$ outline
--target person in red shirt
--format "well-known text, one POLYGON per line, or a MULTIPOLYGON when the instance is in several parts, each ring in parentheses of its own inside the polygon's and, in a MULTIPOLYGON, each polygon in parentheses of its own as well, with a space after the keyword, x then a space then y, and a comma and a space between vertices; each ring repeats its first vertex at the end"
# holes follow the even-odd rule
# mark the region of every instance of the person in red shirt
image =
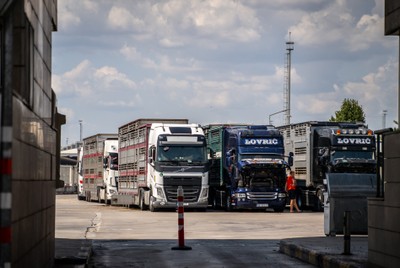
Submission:
POLYGON ((295 208, 297 212, 301 212, 297 204, 296 197, 296 185, 295 172, 291 170, 287 178, 285 188, 288 193, 290 201, 290 212, 293 212, 293 208, 295 208))

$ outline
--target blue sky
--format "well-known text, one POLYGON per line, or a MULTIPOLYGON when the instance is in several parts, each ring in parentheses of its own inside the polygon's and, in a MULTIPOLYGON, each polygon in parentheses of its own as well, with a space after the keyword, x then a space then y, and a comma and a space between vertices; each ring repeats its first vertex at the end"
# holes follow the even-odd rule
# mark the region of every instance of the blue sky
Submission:
MULTIPOLYGON (((380 129, 383 125, 383 110, 387 110, 386 127, 394 127, 393 120, 397 120, 398 80, 398 37, 384 36, 384 0, 331 0, 270 0, 167 0, 163 1, 95 0, 58 0, 58 31, 53 33, 53 67, 52 86, 57 95, 59 111, 67 116, 67 122, 62 129, 62 145, 71 144, 79 140, 81 119, 83 137, 101 133, 117 133, 118 127, 138 118, 187 118, 190 122, 202 124, 219 123, 239 123, 268 124, 270 115, 282 110, 284 106, 283 94, 286 47, 290 32, 294 47, 292 52, 291 85, 291 123, 315 120, 328 120, 340 107, 345 98, 356 99, 363 108, 366 115, 366 122, 371 129, 380 129)), ((271 117, 272 123, 278 126, 283 124, 283 113, 271 117)))

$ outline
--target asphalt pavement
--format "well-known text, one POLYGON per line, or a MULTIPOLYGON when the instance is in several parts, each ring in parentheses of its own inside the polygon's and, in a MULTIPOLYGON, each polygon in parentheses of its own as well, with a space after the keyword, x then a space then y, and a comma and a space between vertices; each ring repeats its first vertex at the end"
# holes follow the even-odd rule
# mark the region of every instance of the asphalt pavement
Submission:
POLYGON ((86 267, 90 259, 92 252, 92 240, 88 239, 65 239, 55 238, 55 266, 53 267, 60 268, 85 267, 86 267))
MULTIPOLYGON (((351 237, 350 244, 350 254, 344 254, 344 241, 343 236, 336 236, 334 237, 323 237, 301 238, 286 239, 280 240, 279 251, 283 254, 302 260, 304 262, 320 267, 327 267, 331 268, 338 267, 367 267, 368 245, 368 236, 357 236, 351 237)), ((89 239, 56 239, 55 248, 55 267, 61 268, 74 267, 86 267, 89 262, 92 251, 92 241, 89 239)))

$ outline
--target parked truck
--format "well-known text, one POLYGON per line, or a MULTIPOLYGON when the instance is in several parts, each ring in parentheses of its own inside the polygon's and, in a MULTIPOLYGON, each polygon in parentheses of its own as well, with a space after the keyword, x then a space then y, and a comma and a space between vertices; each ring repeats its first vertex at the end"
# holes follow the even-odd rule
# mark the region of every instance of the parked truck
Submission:
POLYGON ((210 188, 209 202, 215 208, 224 208, 228 211, 235 209, 250 209, 265 210, 270 207, 275 211, 281 212, 285 209, 287 196, 285 190, 286 175, 289 165, 284 159, 283 137, 275 127, 268 125, 243 125, 213 124, 203 127, 207 140, 210 151, 210 157, 213 162, 210 172, 209 180, 210 188))
POLYGON ((278 128, 284 136, 285 151, 293 153, 293 167, 296 175, 297 181, 298 194, 297 201, 300 207, 305 208, 311 208, 317 211, 322 211, 324 202, 324 194, 327 190, 327 177, 338 177, 351 179, 357 177, 374 177, 376 173, 375 146, 375 138, 372 130, 368 129, 366 125, 362 123, 332 122, 311 121, 306 122, 278 127, 278 128))
POLYGON ((83 181, 83 193, 84 191, 86 201, 91 201, 95 200, 99 202, 111 203, 111 195, 115 193, 117 189, 118 173, 118 134, 114 134, 97 134, 83 139, 83 152, 82 159, 83 181))
POLYGON ((81 144, 77 149, 77 171, 78 175, 77 190, 77 196, 78 200, 85 200, 85 193, 83 189, 83 170, 82 166, 83 156, 83 147, 81 144))
POLYGON ((118 192, 112 196, 112 204, 119 205, 134 205, 143 210, 147 209, 154 211, 161 209, 172 209, 177 207, 177 190, 179 186, 183 186, 184 196, 184 206, 188 208, 206 210, 208 203, 208 175, 209 165, 207 157, 207 151, 206 140, 202 128, 197 124, 189 124, 188 119, 138 119, 118 128, 119 145, 119 173, 118 192))

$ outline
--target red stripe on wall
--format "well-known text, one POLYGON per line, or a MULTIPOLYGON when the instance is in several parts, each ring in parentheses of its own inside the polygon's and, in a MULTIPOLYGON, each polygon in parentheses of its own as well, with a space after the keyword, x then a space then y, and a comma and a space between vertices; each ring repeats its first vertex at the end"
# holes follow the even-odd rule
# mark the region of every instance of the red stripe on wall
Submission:
POLYGON ((11 243, 11 227, 1 227, 0 230, 0 243, 3 244, 7 244, 11 243))
POLYGON ((7 175, 11 175, 12 173, 12 160, 10 159, 6 159, 2 158, 1 160, 0 158, 0 174, 7 175))

